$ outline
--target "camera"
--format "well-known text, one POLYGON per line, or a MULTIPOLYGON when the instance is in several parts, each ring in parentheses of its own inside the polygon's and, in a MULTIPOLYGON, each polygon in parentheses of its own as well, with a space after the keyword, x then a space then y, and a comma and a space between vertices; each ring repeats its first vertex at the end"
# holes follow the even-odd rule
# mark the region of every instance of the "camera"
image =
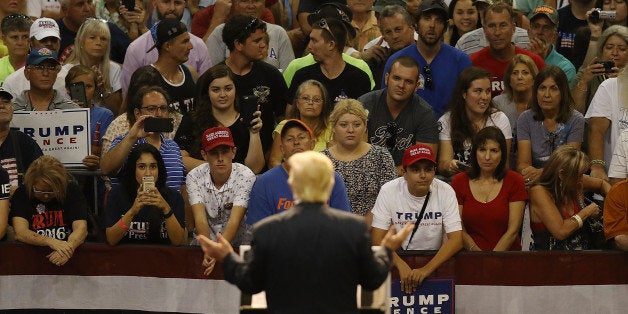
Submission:
POLYGON ((612 61, 597 61, 594 63, 601 64, 602 64, 604 68, 604 73, 613 73, 613 67, 615 67, 615 63, 612 61))
POLYGON ((598 24, 601 20, 609 20, 607 19, 614 20, 616 17, 616 11, 605 11, 598 8, 595 8, 591 13, 589 16, 589 21, 594 24, 598 24))

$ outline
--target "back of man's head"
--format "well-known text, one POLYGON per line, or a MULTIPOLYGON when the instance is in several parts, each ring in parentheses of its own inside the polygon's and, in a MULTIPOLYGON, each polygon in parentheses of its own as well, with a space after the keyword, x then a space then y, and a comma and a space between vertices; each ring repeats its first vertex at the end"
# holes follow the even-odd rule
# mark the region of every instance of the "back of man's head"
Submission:
POLYGON ((289 173, 289 177, 288 182, 292 189, 295 200, 299 200, 303 202, 312 202, 325 203, 329 198, 334 182, 334 170, 333 165, 330 159, 321 153, 312 151, 298 153, 292 156, 288 159, 289 173))
POLYGON ((229 50, 233 53, 235 46, 235 41, 244 44, 249 37, 259 29, 266 31, 266 24, 262 20, 249 16, 237 14, 227 20, 223 28, 222 37, 223 41, 229 50))

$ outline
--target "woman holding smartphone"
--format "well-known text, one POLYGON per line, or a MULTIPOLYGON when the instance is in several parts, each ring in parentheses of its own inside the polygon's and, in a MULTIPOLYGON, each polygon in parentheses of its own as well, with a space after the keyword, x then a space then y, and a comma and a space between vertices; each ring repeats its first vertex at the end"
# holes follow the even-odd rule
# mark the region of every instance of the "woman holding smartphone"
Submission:
POLYGON ((462 171, 466 171, 470 165, 472 140, 476 133, 487 126, 496 126, 504 133, 508 149, 505 156, 509 156, 509 149, 512 136, 512 130, 507 116, 496 108, 492 100, 491 89, 491 74, 485 70, 477 67, 470 67, 461 72, 454 88, 448 111, 438 120, 441 125, 439 151, 439 160, 438 169, 440 173, 448 177, 462 171))
POLYGON ((94 95, 95 102, 103 106, 108 108, 115 114, 119 113, 122 100, 121 85, 120 81, 121 73, 121 66, 110 59, 111 35, 106 21, 93 18, 88 18, 83 22, 78 31, 75 40, 72 53, 66 61, 64 67, 70 68, 78 64, 84 65, 93 69, 96 74, 96 89, 94 95))
POLYGON ((147 143, 142 143, 132 149, 120 174, 121 183, 113 187, 108 195, 106 210, 106 240, 111 245, 115 245, 120 242, 133 243, 147 243, 181 245, 185 242, 184 221, 184 202, 180 193, 165 186, 166 168, 160 153, 155 147, 147 143))
POLYGON ((184 163, 188 172, 197 166, 205 162, 201 156, 201 134, 197 130, 204 130, 218 126, 228 127, 232 133, 236 149, 234 161, 245 165, 257 174, 263 169, 265 161, 259 132, 262 127, 261 112, 257 110, 251 113, 241 113, 235 86, 234 76, 230 69, 224 64, 219 64, 206 71, 199 79, 197 83, 197 89, 198 93, 195 100, 195 110, 183 116, 182 120, 174 139, 181 149, 184 163))

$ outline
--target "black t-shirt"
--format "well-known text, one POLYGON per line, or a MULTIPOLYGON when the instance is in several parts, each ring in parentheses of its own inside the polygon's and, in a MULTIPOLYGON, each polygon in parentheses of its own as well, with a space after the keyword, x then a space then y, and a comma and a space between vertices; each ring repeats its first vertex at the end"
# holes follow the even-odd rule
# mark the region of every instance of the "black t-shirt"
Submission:
MULTIPOLYGON (((120 218, 134 205, 128 201, 126 193, 123 189, 122 185, 117 185, 112 188, 108 195, 106 212, 106 226, 110 227, 116 224, 120 218)), ((150 226, 149 210, 161 211, 161 209, 154 207, 151 209, 144 206, 133 219, 129 226, 129 230, 121 240, 120 243, 155 243, 148 240, 148 234, 150 226)), ((183 198, 180 193, 167 187, 166 190, 166 195, 163 196, 166 201, 173 211, 174 215, 182 228, 184 227, 185 215, 183 198)), ((158 244, 170 244, 171 242, 168 235, 164 219, 162 214, 160 222, 159 239, 158 244)))
MULTIPOLYGON (((235 75, 235 82, 237 95, 242 99, 243 96, 252 95, 257 96, 260 107, 262 123, 263 123, 260 135, 264 152, 269 151, 273 143, 272 133, 274 129, 277 118, 284 114, 286 106, 285 95, 287 91, 287 86, 283 77, 276 67, 262 61, 255 61, 250 72, 244 75, 235 75)), ((239 112, 246 112, 245 108, 241 108, 239 112)), ((244 104, 241 100, 239 104, 244 104)))
POLYGON ((70 181, 67 187, 65 200, 62 202, 58 200, 54 199, 46 203, 42 202, 35 198, 29 198, 26 188, 23 184, 16 190, 11 200, 11 210, 12 216, 26 219, 29 224, 29 229, 41 235, 60 240, 67 241, 69 236, 72 231, 72 223, 77 220, 87 220, 87 203, 84 195, 75 181, 70 181))
MULTIPOLYGON (((184 115, 175 135, 174 140, 179 146, 181 150, 187 151, 191 157, 198 159, 203 159, 200 153, 200 138, 204 130, 198 130, 194 128, 190 114, 184 115)), ((238 118, 235 123, 228 127, 231 131, 235 146, 237 148, 235 157, 233 161, 239 163, 243 164, 247 154, 250 140, 250 134, 248 128, 238 118)), ((206 129, 210 128, 216 126, 207 126, 206 129)))
MULTIPOLYGON (((8 173, 4 169, 0 167, 0 200, 6 200, 10 198, 10 186, 9 177, 8 173)), ((3 221, 5 222, 0 221, 0 224, 4 223, 5 224, 9 224, 9 221, 3 221)), ((5 236, 1 238, 0 237, 0 241, 2 241, 6 239, 6 233, 5 236)), ((4 210, 0 208, 0 211, 4 210)))
POLYGON ((179 85, 175 86, 162 77, 161 78, 162 85, 168 94, 170 99, 169 105, 170 109, 185 115, 186 113, 194 110, 194 99, 196 95, 196 83, 189 69, 184 65, 180 65, 179 68, 184 72, 184 81, 179 85))
POLYGON ((294 75, 289 89, 287 95, 286 101, 293 102, 296 92, 300 84, 307 80, 312 79, 319 81, 326 87, 328 95, 328 101, 333 104, 342 99, 352 98, 356 99, 363 95, 371 90, 371 86, 370 79, 364 71, 346 62, 345 67, 342 73, 334 79, 330 79, 325 76, 322 71, 319 62, 297 70, 294 75))
POLYGON ((43 155, 41 150, 35 140, 21 132, 16 130, 11 130, 4 142, 0 146, 0 164, 9 174, 11 185, 18 186, 18 172, 25 173, 28 168, 33 161, 43 155), (15 153, 15 149, 20 149, 19 153, 15 153))
POLYGON ((582 26, 588 26, 587 21, 578 19, 574 16, 571 10, 571 4, 558 10, 559 17, 558 36, 556 46, 557 52, 563 55, 569 60, 573 62, 573 50, 576 30, 582 26))
MULTIPOLYGON (((110 22, 107 22, 111 37, 110 60, 122 64, 128 47, 130 45, 131 41, 127 34, 114 24, 110 22)), ((60 41, 59 59, 61 63, 70 55, 77 33, 68 29, 61 19, 56 20, 60 30, 61 42, 60 41)))
POLYGON ((433 110, 427 102, 414 93, 410 102, 395 119, 392 118, 386 102, 386 94, 387 88, 382 90, 376 91, 368 93, 358 99, 369 112, 368 123, 368 135, 370 143, 387 148, 393 157, 396 166, 401 165, 403 155, 406 149, 417 142, 439 144, 439 127, 433 110), (395 143, 388 143, 392 137, 395 143), (390 147, 388 144, 394 144, 390 147))

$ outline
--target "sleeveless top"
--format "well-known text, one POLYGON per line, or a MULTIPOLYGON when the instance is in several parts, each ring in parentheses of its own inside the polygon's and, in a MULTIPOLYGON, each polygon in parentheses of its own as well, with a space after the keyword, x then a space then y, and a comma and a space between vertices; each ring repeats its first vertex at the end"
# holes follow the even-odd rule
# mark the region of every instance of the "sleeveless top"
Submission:
POLYGON ((166 80, 163 76, 161 76, 162 86, 167 92, 170 99, 169 107, 171 111, 175 111, 184 114, 194 110, 194 99, 196 92, 196 83, 189 69, 185 66, 179 65, 179 70, 184 73, 184 78, 182 82, 175 85, 166 80))

